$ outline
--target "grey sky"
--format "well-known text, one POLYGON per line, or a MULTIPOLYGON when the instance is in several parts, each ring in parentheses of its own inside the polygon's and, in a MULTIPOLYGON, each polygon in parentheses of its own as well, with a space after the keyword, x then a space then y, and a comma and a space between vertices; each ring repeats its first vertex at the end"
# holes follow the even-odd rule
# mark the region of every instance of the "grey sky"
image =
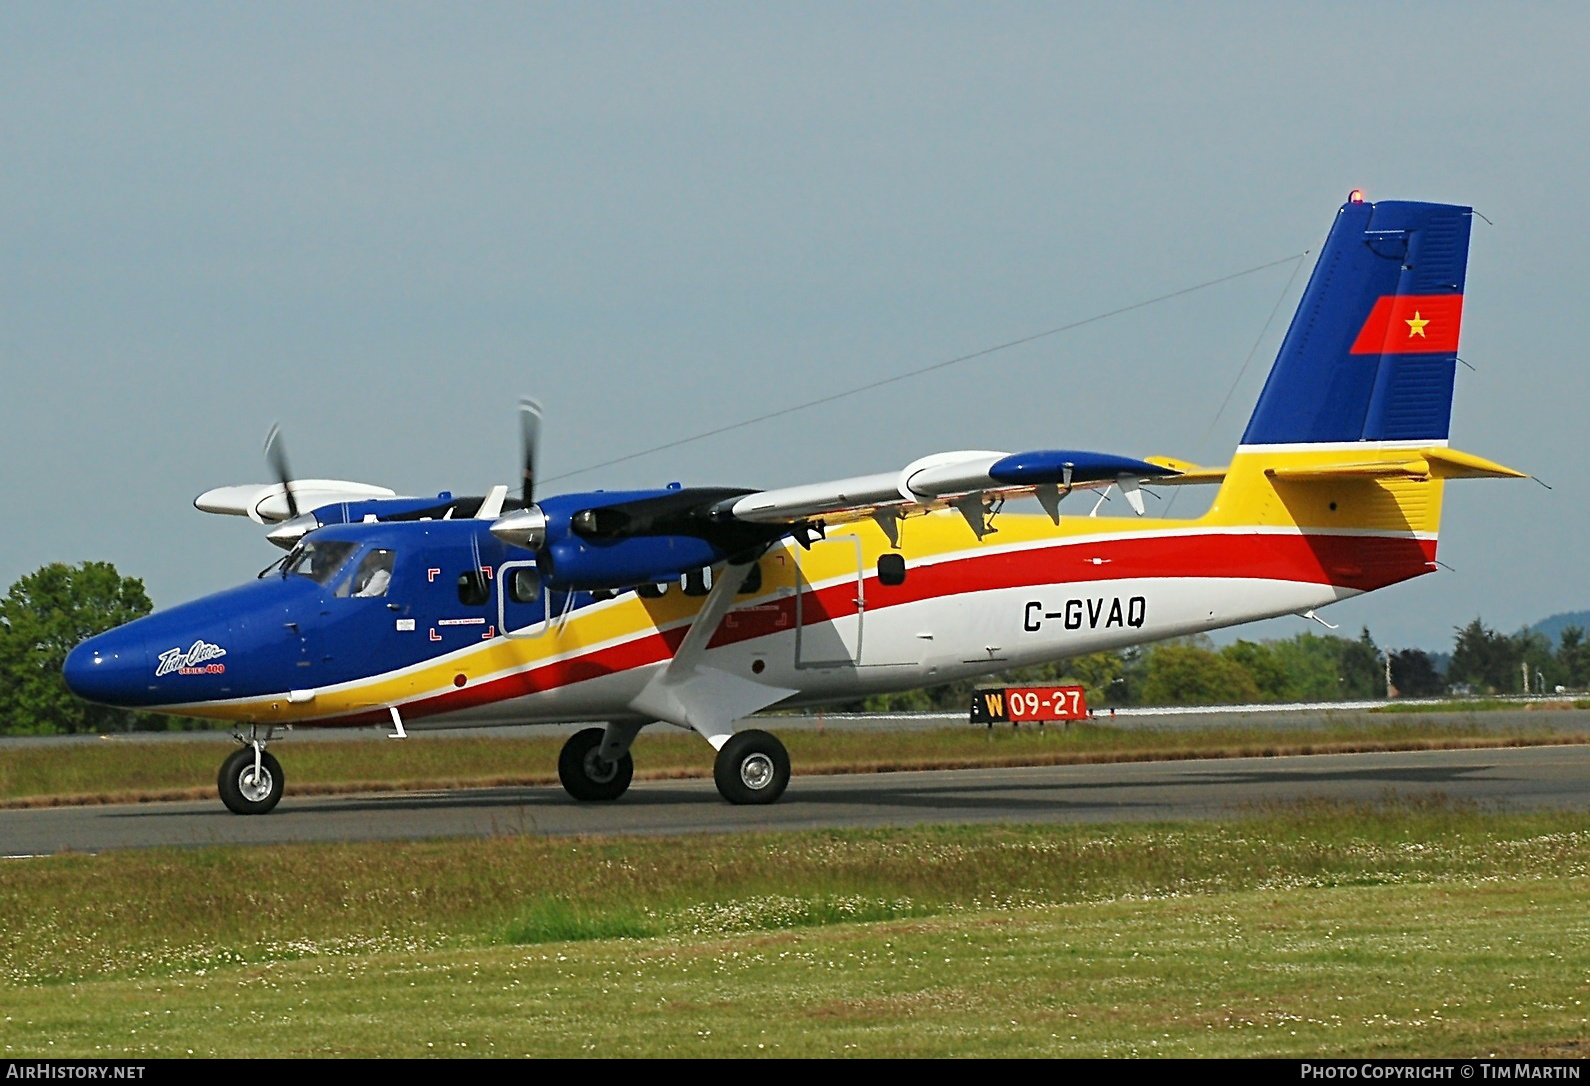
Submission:
MULTIPOLYGON (((406 493, 475 492, 515 477, 515 398, 533 392, 550 410, 543 451, 548 476, 973 351, 1318 246, 1345 194, 1471 203, 1496 224, 1475 223, 1467 299, 1453 444, 1542 476, 1550 483, 1460 483, 1449 488, 1440 557, 1455 569, 1326 612, 1348 632, 1367 622, 1383 644, 1449 648, 1451 628, 1479 614, 1505 629, 1590 602, 1582 550, 1587 533, 1585 319, 1590 11, 1571 5, 596 5, 49 5, 0 2, 0 470, 10 528, 0 545, 0 585, 51 560, 111 559, 166 605, 245 579, 277 554, 247 522, 198 514, 189 503, 204 488, 266 478, 259 443, 279 419, 298 474, 377 481, 406 493)), ((1288 266, 759 427, 563 481, 568 488, 685 483, 769 486, 882 470, 941 449, 1070 446, 1222 462, 1240 433, 1306 274, 1306 265, 1223 415, 1214 417, 1293 269, 1288 266)), ((1287 619, 1262 631, 1283 636, 1308 627, 1287 619)))

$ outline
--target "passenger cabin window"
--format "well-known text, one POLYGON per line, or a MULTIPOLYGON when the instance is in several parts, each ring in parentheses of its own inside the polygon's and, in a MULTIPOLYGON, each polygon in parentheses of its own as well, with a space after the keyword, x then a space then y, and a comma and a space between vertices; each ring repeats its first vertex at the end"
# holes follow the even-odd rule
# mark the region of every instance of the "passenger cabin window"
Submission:
POLYGON ((682 590, 685 595, 691 597, 698 597, 707 595, 710 591, 709 569, 703 568, 685 572, 682 581, 682 590))
POLYGON ((654 584, 650 583, 637 586, 636 591, 641 598, 650 599, 657 599, 663 597, 669 587, 667 582, 654 584))
POLYGON ((469 570, 459 575, 457 582, 457 592, 460 603, 469 606, 479 606, 485 604, 489 597, 489 586, 484 572, 480 570, 469 570))
POLYGON ((903 556, 893 553, 887 553, 880 556, 878 560, 878 577, 880 584, 888 586, 896 586, 904 583, 906 576, 906 568, 903 556))
POLYGON ((313 542, 304 541, 299 543, 289 555, 284 566, 284 573, 307 577, 321 585, 327 584, 340 569, 357 545, 350 542, 322 541, 313 542))
POLYGON ((762 584, 762 573, 759 561, 750 567, 737 591, 737 595, 749 595, 760 591, 762 584))

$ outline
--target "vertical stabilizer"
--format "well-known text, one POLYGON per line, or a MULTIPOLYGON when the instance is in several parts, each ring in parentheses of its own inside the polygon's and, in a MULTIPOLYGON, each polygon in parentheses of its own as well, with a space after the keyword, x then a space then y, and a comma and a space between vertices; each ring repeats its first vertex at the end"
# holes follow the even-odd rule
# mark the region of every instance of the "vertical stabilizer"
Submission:
POLYGON ((1356 193, 1340 208, 1242 441, 1243 446, 1343 442, 1414 442, 1444 445, 1448 436, 1472 211, 1466 206, 1395 201, 1367 203, 1356 193))
POLYGON ((1352 591, 1368 590, 1432 571, 1445 479, 1480 473, 1473 463, 1500 468, 1447 449, 1472 211, 1464 206, 1411 202, 1366 203, 1356 191, 1339 211, 1208 519, 1210 523, 1256 532, 1303 535, 1310 556, 1294 575, 1352 591))

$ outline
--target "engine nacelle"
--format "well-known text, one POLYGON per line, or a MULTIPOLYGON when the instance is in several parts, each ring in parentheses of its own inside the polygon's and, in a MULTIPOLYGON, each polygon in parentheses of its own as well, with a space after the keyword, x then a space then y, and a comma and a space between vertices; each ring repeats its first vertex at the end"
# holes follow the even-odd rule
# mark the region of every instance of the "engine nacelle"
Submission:
POLYGON ((569 534, 545 547, 537 553, 538 566, 545 581, 554 588, 565 590, 617 589, 676 580, 684 573, 722 561, 728 555, 703 538, 681 535, 655 535, 594 542, 569 534))
POLYGON ((673 580, 684 574, 766 545, 785 529, 713 522, 708 511, 717 503, 747 491, 722 488, 667 488, 647 491, 597 492, 556 496, 500 518, 492 526, 494 536, 534 553, 544 581, 560 590, 619 589, 673 580))

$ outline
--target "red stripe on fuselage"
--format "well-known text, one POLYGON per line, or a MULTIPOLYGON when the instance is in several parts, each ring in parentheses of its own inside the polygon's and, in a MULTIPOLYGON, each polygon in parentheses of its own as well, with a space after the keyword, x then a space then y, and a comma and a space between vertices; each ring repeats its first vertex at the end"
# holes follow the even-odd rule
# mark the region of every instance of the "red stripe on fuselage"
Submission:
MULTIPOLYGON (((1327 584, 1368 592, 1431 571, 1437 541, 1410 537, 1273 534, 1202 534, 1068 541, 1002 553, 972 555, 911 568, 903 584, 885 587, 872 575, 865 580, 864 595, 868 612, 929 599, 1008 588, 1148 578, 1241 578, 1327 584)), ((404 717, 418 718, 535 694, 670 659, 686 635, 688 625, 647 635, 405 705, 404 717)), ((797 620, 794 596, 732 611, 709 644, 716 648, 794 628, 797 620)), ((806 625, 848 617, 857 613, 855 582, 846 580, 803 595, 799 620, 806 625)), ((337 718, 338 725, 381 723, 388 718, 384 709, 337 718)))

